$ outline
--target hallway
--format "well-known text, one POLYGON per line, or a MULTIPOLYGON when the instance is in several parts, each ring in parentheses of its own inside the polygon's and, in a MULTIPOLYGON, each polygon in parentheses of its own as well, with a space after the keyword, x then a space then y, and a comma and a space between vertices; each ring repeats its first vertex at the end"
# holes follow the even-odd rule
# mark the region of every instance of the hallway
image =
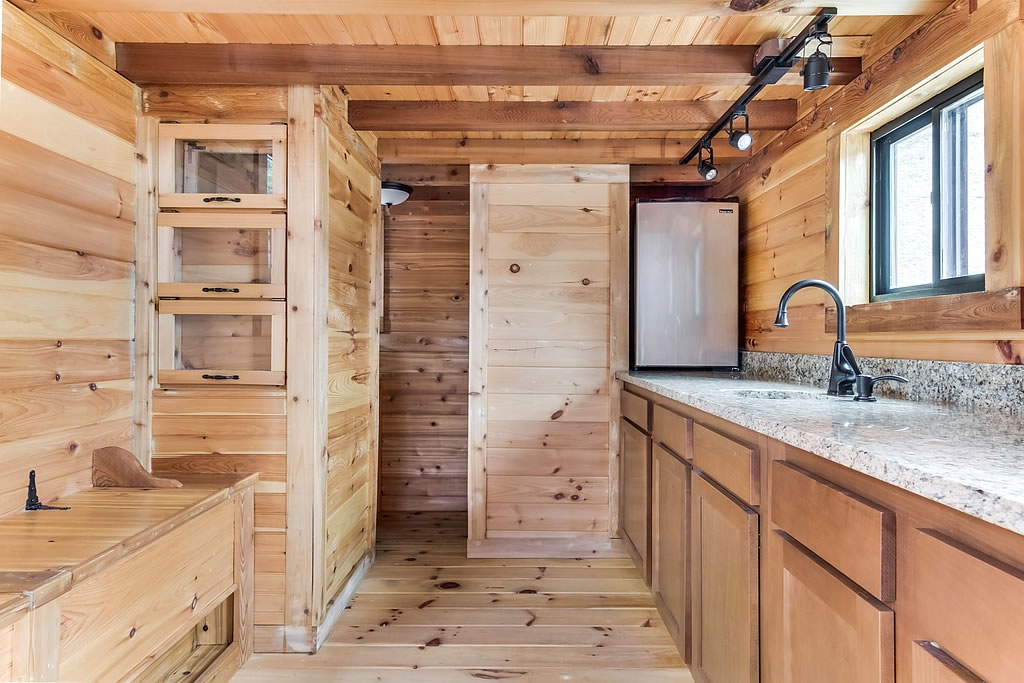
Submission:
POLYGON ((388 513, 381 517, 376 564, 318 655, 254 655, 234 680, 246 682, 295 681, 456 683, 460 681, 505 680, 533 683, 564 681, 609 683, 632 680, 648 683, 692 683, 692 679, 681 660, 631 559, 553 560, 512 560, 466 559, 464 513, 388 513))

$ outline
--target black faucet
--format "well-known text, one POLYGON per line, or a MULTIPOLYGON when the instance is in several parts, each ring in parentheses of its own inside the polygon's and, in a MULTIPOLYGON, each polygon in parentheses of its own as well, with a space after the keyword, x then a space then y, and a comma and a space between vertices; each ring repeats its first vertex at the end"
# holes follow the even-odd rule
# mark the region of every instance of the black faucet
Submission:
POLYGON ((841 396, 853 395, 857 376, 862 374, 853 353, 846 340, 846 311, 839 292, 832 284, 822 280, 807 279, 799 281, 791 286, 781 297, 774 326, 785 329, 789 325, 787 308, 790 298, 798 291, 807 287, 816 287, 828 293, 836 303, 837 311, 837 338, 834 346, 827 391, 828 395, 841 396))

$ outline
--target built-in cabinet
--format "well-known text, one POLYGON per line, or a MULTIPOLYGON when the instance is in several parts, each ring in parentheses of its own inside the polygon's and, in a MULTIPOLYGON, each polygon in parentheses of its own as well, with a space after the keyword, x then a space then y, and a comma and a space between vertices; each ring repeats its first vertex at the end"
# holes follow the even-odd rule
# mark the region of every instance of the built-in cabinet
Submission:
POLYGON ((1024 603, 1024 538, 709 415, 626 384, 622 394, 621 534, 639 567, 650 572, 652 594, 663 620, 696 680, 706 683, 819 683, 864 683, 1011 682, 1019 680, 1024 664, 1019 606, 1024 603), (650 490, 642 486, 650 473, 650 490))
POLYGON ((285 385, 286 151, 287 127, 282 125, 165 123, 159 125, 159 213, 157 219, 158 330, 157 347, 157 382, 161 385, 285 385))

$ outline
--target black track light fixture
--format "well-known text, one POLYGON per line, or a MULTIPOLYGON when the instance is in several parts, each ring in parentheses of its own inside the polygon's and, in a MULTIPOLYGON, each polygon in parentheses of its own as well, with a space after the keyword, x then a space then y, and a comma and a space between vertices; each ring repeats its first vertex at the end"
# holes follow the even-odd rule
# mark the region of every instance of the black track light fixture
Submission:
POLYGON ((827 33, 820 33, 813 36, 818 42, 815 51, 807 57, 801 73, 805 91, 816 91, 828 87, 830 80, 830 76, 834 69, 830 56, 823 51, 823 46, 828 46, 830 54, 832 47, 832 36, 827 33))
POLYGON ((707 145, 702 147, 699 153, 699 160, 697 168, 699 174, 705 181, 710 182, 714 180, 718 174, 718 170, 714 163, 714 154, 710 142, 707 145), (707 153, 707 158, 703 157, 705 152, 707 153))
POLYGON ((745 110, 738 110, 733 115, 729 123, 729 127, 728 136, 730 145, 740 151, 745 151, 751 148, 754 141, 753 137, 749 131, 749 117, 745 110), (736 129, 736 121, 741 118, 743 119, 743 130, 736 129))

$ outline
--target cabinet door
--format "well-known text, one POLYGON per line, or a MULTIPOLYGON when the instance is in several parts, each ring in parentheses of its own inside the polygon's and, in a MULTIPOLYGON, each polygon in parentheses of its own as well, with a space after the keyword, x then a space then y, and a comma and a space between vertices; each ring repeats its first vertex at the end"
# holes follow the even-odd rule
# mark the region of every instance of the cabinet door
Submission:
POLYGON ((970 676, 993 683, 1021 682, 1024 669, 1024 630, 1021 613, 1024 602, 1024 571, 968 546, 931 528, 900 528, 900 564, 897 569, 898 585, 897 631, 900 680, 904 682, 972 680, 970 676))
POLYGON ((689 591, 690 578, 689 551, 690 483, 691 465, 657 444, 653 451, 652 484, 652 588, 658 609, 684 660, 689 661, 690 632, 689 591))
POLYGON ((287 127, 281 125, 213 124, 160 124, 159 188, 161 208, 244 209, 284 209, 286 204, 286 149, 287 127))
POLYGON ((648 559, 649 552, 650 490, 650 473, 651 441, 649 437, 626 420, 621 420, 622 447, 621 476, 621 508, 620 512, 622 536, 646 582, 651 582, 648 559))
POLYGON ((161 300, 159 304, 158 383, 163 384, 284 385, 285 303, 280 301, 161 300))
POLYGON ((699 473, 692 477, 692 627, 692 646, 691 669, 699 680, 711 683, 757 683, 759 676, 758 514, 699 473))
POLYGON ((160 213, 158 217, 158 256, 159 272, 158 297, 169 298, 285 299, 285 239, 286 217, 283 213, 224 212, 160 213))
POLYGON ((825 680, 835 683, 891 683, 894 679, 894 621, 893 612, 862 589, 784 534, 779 535, 783 537, 781 559, 781 585, 775 587, 780 591, 782 615, 781 656, 783 680, 795 683, 812 683, 825 680))

